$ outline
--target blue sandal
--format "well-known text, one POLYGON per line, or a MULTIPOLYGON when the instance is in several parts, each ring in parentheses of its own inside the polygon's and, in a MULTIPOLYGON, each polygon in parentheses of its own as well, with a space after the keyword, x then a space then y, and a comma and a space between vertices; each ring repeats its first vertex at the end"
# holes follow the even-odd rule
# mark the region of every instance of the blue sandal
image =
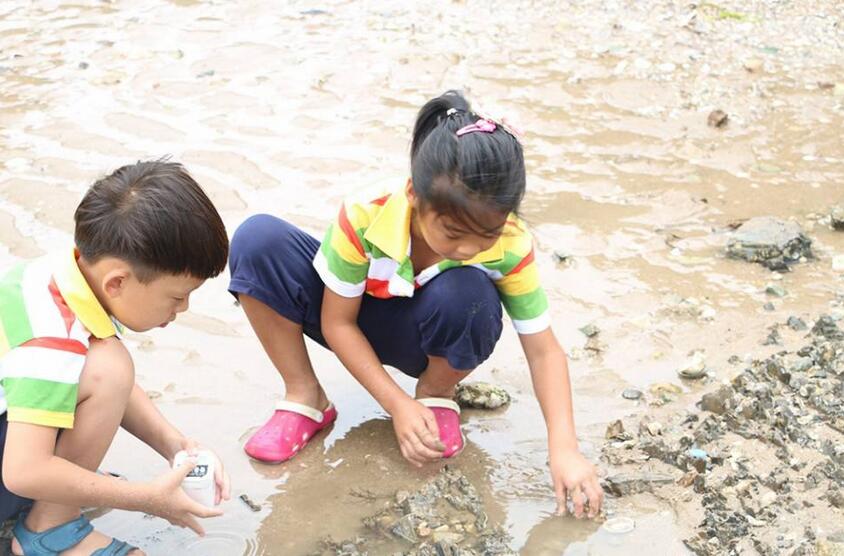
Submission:
MULTIPOLYGON (((24 525, 28 512, 20 514, 14 527, 13 534, 22 548, 24 556, 57 556, 62 552, 75 546, 88 536, 94 529, 90 522, 84 517, 80 517, 71 521, 39 533, 32 532, 24 525)), ((94 551, 90 556, 127 556, 135 547, 114 538, 108 546, 94 551)))

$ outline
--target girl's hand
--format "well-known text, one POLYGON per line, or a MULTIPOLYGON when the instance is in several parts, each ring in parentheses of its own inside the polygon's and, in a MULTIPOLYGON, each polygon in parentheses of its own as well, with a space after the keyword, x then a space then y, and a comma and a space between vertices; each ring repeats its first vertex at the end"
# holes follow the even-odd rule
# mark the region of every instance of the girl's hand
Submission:
POLYGON ((216 488, 215 501, 215 505, 219 505, 221 501, 230 499, 230 479, 221 460, 216 453, 209 449, 202 447, 197 441, 184 437, 181 441, 180 449, 186 451, 189 456, 196 456, 199 450, 204 450, 210 452, 213 456, 215 460, 215 482, 216 488))
POLYGON ((430 409, 415 400, 409 398, 397 405, 392 414, 394 430, 397 437, 402 455, 412 464, 418 467, 422 467, 422 465, 442 458, 445 447, 439 439, 439 433, 435 416, 430 409))
POLYGON ((557 501, 557 515, 564 515, 566 511, 567 496, 571 496, 574 507, 574 515, 578 518, 583 517, 584 503, 588 499, 589 510, 588 517, 595 518, 600 511, 603 500, 603 491, 599 483, 595 466, 585 459, 581 453, 575 449, 555 451, 550 451, 550 468, 557 501))

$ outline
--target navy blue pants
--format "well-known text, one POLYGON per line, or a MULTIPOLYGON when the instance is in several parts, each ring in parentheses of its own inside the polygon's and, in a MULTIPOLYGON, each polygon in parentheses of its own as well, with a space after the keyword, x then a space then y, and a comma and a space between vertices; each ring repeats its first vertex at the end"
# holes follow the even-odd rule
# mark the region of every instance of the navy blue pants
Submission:
MULTIPOLYGON (((413 377, 417 377, 427 368, 429 356, 445 357, 453 368, 468 371, 474 369, 490 356, 502 330, 502 309, 495 285, 481 270, 470 267, 449 269, 415 291, 414 296, 380 299, 364 294, 357 323, 382 363, 392 366, 413 377)), ((321 331, 320 318, 324 284, 311 264, 321 244, 318 240, 287 222, 269 215, 255 215, 243 222, 232 238, 230 252, 231 294, 245 294, 262 302, 290 321, 302 325, 305 335, 328 348, 321 331)))
MULTIPOLYGON (((32 501, 18 496, 7 489, 2 481, 2 471, 0 471, 0 522, 14 517, 22 510, 32 504, 32 501)), ((0 418, 0 470, 2 470, 3 455, 5 448, 6 435, 8 423, 5 411, 0 418)))

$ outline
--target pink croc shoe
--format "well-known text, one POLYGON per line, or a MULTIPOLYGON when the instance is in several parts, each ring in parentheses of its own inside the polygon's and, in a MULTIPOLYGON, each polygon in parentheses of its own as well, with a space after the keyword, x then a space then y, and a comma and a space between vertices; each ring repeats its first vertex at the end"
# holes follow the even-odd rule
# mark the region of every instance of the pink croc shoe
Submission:
POLYGON ((293 457, 320 431, 328 426, 336 420, 337 412, 333 404, 329 404, 328 408, 323 412, 299 403, 282 400, 277 403, 273 416, 249 439, 244 448, 247 454, 254 459, 268 463, 280 463, 293 457))
POLYGON ((460 426, 460 408, 454 401, 444 398, 424 398, 416 400, 431 409, 435 416, 439 431, 439 435, 440 439, 445 446, 445 450, 443 454, 443 458, 450 458, 462 451, 464 444, 464 438, 460 426))

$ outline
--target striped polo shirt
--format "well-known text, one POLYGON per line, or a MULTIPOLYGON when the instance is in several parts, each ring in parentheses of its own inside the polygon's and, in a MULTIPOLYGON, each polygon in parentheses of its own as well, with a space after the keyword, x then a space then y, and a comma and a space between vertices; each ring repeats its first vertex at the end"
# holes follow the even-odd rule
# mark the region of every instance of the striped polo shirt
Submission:
POLYGON ((410 257, 411 247, 410 229, 412 208, 403 190, 368 201, 346 201, 341 208, 338 218, 329 228, 314 261, 314 266, 326 286, 340 296, 355 297, 366 294, 379 298, 412 297, 416 290, 447 269, 463 266, 471 266, 482 270, 496 285, 500 298, 518 333, 531 334, 545 330, 550 324, 547 297, 540 283, 534 258, 533 239, 522 221, 512 214, 508 217, 502 234, 493 247, 466 261, 444 260, 423 270, 415 275, 410 257))
POLYGON ((119 327, 101 306, 78 267, 75 249, 19 264, 0 279, 0 414, 6 411, 8 420, 60 428, 72 428, 77 401, 78 383, 86 358, 90 337, 105 338, 116 335, 119 327))

